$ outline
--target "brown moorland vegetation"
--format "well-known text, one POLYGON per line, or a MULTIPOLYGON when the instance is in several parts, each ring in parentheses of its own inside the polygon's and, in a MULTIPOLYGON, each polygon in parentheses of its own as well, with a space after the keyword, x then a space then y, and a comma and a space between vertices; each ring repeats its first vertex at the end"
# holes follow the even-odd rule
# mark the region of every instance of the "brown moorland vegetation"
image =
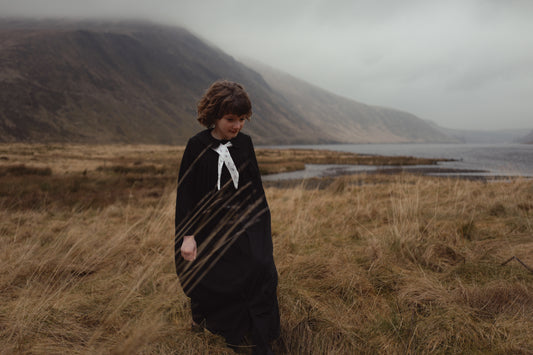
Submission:
MULTIPOLYGON (((279 295, 283 335, 275 346, 279 354, 372 353, 531 353, 533 349, 533 274, 526 266, 533 267, 533 182, 524 178, 490 182, 407 175, 376 175, 341 176, 319 189, 307 186, 305 181, 290 189, 265 186, 272 214, 275 257, 280 276, 279 295)), ((191 332, 187 299, 177 283, 173 262, 173 220, 177 165, 183 148, 148 146, 0 146, 0 347, 2 353, 69 354, 232 354, 217 335, 191 332)))

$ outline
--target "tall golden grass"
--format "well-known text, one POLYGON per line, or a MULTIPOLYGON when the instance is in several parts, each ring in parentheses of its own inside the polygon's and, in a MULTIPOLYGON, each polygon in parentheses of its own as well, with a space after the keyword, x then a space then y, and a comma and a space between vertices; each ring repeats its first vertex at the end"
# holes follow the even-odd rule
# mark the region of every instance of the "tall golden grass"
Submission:
MULTIPOLYGON (((280 274, 279 291, 282 333, 275 347, 279 354, 423 353, 533 353, 533 274, 516 260, 501 265, 514 255, 526 265, 533 266, 533 182, 523 179, 489 182, 414 176, 359 175, 336 178, 328 187, 318 189, 303 183, 290 189, 265 187, 272 215, 275 260, 280 274)), ((57 354, 231 354, 222 339, 209 333, 191 333, 188 304, 175 275, 173 256, 173 225, 175 186, 174 170, 98 170, 99 162, 86 171, 81 163, 77 173, 59 173, 50 162, 54 174, 0 177, 12 186, 0 198, 0 353, 57 354), (35 196, 46 201, 27 200, 20 191, 29 186, 46 191, 35 196), (85 195, 94 194, 97 188, 106 193, 96 202, 85 195)), ((9 164, 29 163, 9 155, 9 164)))
POLYGON ((373 183, 374 177, 340 177, 326 190, 270 190, 269 198, 273 205, 276 251, 281 283, 280 292, 285 349, 290 353, 455 353, 459 352, 530 353, 533 349, 533 275, 519 264, 500 266, 503 261, 514 255, 533 266, 532 182, 523 180, 490 183, 402 175, 373 183))

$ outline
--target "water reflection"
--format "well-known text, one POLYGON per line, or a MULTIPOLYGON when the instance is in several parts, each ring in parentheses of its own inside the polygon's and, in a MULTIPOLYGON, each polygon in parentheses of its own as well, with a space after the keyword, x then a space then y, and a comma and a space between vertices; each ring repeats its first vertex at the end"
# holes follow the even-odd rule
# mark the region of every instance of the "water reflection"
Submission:
POLYGON ((371 173, 398 173, 403 171, 435 176, 455 176, 469 178, 501 177, 516 176, 533 177, 533 145, 516 144, 496 145, 464 144, 347 144, 343 145, 286 146, 268 147, 271 148, 287 148, 318 149, 389 156, 403 155, 424 158, 434 158, 453 159, 453 161, 440 162, 436 165, 402 166, 327 165, 323 164, 307 164, 305 170, 287 173, 274 174, 263 176, 264 181, 273 181, 291 179, 300 179, 316 177, 325 177, 366 172, 371 173))
POLYGON ((305 169, 297 171, 274 174, 261 176, 263 181, 273 181, 297 179, 303 179, 329 177, 362 173, 373 173, 396 174, 404 172, 419 173, 417 174, 441 176, 447 175, 452 176, 452 175, 489 176, 496 176, 497 174, 481 170, 464 170, 434 165, 397 166, 379 166, 357 165, 314 164, 306 164, 305 169))

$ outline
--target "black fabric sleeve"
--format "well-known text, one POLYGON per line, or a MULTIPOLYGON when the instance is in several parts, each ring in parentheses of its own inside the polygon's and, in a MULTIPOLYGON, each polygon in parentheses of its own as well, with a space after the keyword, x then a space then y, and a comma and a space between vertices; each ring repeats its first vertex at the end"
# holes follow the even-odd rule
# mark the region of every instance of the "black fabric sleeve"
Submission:
POLYGON ((261 202, 254 212, 254 215, 258 216, 258 221, 249 228, 250 234, 263 236, 262 238, 258 238, 258 242, 253 244, 252 248, 257 248, 256 255, 261 255, 268 260, 273 257, 273 250, 271 224, 271 216, 270 211, 264 190, 261 177, 255 152, 251 138, 249 136, 249 148, 251 157, 250 157, 252 168, 252 175, 254 200, 261 200, 261 202))
MULTIPOLYGON (((197 149, 195 149, 196 144, 191 140, 189 140, 183 155, 180 166, 176 199, 175 222, 175 237, 178 239, 194 230, 192 225, 184 229, 183 228, 186 223, 186 219, 197 203, 195 193, 195 178, 194 180, 195 172, 194 162, 198 155, 197 149)), ((176 240, 177 243, 181 246, 181 242, 176 240)))
MULTIPOLYGON (((255 187, 263 198, 265 196, 260 172, 255 152, 253 144, 251 137, 248 137, 249 143, 249 149, 251 153, 251 163, 252 167, 254 184, 254 189, 255 187)), ((265 198, 265 202, 266 204, 266 200, 265 198)))

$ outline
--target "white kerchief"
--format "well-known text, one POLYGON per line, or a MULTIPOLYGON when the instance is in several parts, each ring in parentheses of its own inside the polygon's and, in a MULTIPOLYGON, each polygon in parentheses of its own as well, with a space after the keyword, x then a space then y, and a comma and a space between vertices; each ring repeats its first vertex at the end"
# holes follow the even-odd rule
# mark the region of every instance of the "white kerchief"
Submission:
POLYGON ((235 189, 239 188, 238 187, 239 174, 230 154, 228 148, 232 146, 231 142, 227 142, 226 144, 221 144, 216 148, 211 148, 219 154, 218 165, 218 172, 217 187, 219 191, 221 187, 221 177, 223 164, 225 164, 231 176, 235 189))

